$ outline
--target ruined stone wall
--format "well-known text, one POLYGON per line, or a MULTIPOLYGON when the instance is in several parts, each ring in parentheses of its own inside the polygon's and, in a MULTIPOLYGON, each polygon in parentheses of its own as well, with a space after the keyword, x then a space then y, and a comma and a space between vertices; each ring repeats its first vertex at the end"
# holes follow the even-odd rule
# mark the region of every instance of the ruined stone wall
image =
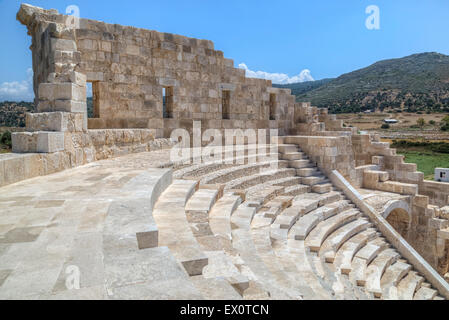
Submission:
MULTIPOLYGON (((9 153, 0 155, 0 186, 7 185, 35 177, 54 173, 79 166, 96 161, 125 155, 132 153, 152 151, 172 147, 175 143, 169 139, 163 138, 155 138, 155 129, 100 129, 98 130, 91 130, 87 133, 66 133, 65 144, 65 150, 48 153, 9 153)), ((31 135, 34 133, 25 133, 31 135)))
POLYGON ((287 136, 278 138, 279 143, 296 144, 305 152, 311 161, 315 163, 324 173, 329 174, 332 170, 337 170, 346 178, 352 181, 355 180, 355 167, 354 154, 352 150, 351 140, 351 136, 339 136, 335 137, 319 136, 310 136, 287 136))
POLYGON ((55 32, 64 28, 71 17, 58 14, 53 10, 44 10, 22 22, 32 29, 30 33, 33 39, 33 68, 35 72, 35 91, 38 95, 39 84, 48 82, 48 75, 53 72, 59 73, 55 65, 48 62, 63 57, 72 61, 75 65, 75 71, 85 75, 87 82, 92 82, 96 107, 95 114, 96 118, 89 119, 89 128, 150 128, 159 129, 180 127, 183 120, 204 120, 203 127, 222 128, 233 126, 236 120, 241 121, 240 127, 268 128, 272 127, 291 128, 294 109, 294 96, 290 95, 290 89, 271 88, 271 81, 245 78, 245 70, 234 68, 232 60, 224 58, 222 51, 215 50, 212 42, 177 35, 84 19, 79 19, 79 28, 55 32), (170 93, 169 119, 164 119, 163 106, 163 87, 170 93), (224 118, 222 100, 224 90, 230 93, 228 109, 224 118), (274 103, 274 111, 270 120, 270 107, 274 103))

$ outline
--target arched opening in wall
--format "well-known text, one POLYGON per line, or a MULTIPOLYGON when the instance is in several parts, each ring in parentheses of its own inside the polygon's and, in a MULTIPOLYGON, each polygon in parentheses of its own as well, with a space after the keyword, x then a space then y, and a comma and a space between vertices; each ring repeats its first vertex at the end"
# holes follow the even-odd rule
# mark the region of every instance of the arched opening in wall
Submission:
POLYGON ((275 120, 276 106, 276 94, 272 94, 274 93, 270 94, 269 107, 269 119, 271 120, 275 120))
POLYGON ((86 82, 86 97, 87 108, 88 118, 99 118, 100 116, 99 103, 98 104, 99 96, 99 82, 97 81, 94 81, 90 82, 86 82))
POLYGON ((222 90, 222 119, 230 119, 230 107, 231 91, 229 90, 222 90))
POLYGON ((173 87, 164 87, 162 88, 163 110, 163 117, 166 118, 173 118, 173 112, 174 96, 174 92, 173 87))
POLYGON ((390 214, 388 215, 386 219, 389 224, 403 237, 405 238, 407 236, 410 226, 410 219, 409 215, 407 211, 401 208, 397 208, 393 210, 392 210, 390 214))

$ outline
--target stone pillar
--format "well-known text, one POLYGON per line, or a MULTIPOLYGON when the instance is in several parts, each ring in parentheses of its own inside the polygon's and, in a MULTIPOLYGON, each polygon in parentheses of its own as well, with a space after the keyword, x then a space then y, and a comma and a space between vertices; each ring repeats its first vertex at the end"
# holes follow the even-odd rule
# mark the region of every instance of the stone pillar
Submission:
POLYGON ((87 132, 86 76, 76 71, 76 67, 80 62, 80 53, 77 49, 75 38, 75 30, 65 24, 64 20, 58 21, 55 17, 60 15, 55 12, 33 7, 22 5, 17 17, 19 21, 26 25, 33 38, 33 43, 31 48, 33 52, 33 69, 35 73, 34 90, 36 94, 37 113, 27 113, 26 118, 26 126, 27 132, 13 133, 12 138, 13 152, 27 152, 50 153, 64 151, 66 145, 64 141, 67 132, 87 132), (42 20, 33 20, 28 18, 40 16, 42 20), (43 76, 47 76, 45 82, 40 82, 43 76), (39 50, 42 54, 35 54, 39 50))

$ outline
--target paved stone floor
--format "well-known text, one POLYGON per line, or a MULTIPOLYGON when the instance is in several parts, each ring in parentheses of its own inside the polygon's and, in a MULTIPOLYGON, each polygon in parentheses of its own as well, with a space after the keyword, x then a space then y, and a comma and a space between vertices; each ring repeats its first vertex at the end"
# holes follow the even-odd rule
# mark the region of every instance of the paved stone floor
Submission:
POLYGON ((133 192, 123 190, 134 178, 148 170, 157 172, 165 169, 149 169, 159 166, 168 160, 168 149, 149 153, 129 155, 118 158, 96 162, 80 167, 51 175, 35 178, 0 188, 0 299, 10 299, 89 298, 95 299, 104 297, 103 239, 108 208, 113 201, 132 196, 133 192), (80 290, 67 290, 66 281, 71 272, 70 265, 78 266, 80 270, 80 290))

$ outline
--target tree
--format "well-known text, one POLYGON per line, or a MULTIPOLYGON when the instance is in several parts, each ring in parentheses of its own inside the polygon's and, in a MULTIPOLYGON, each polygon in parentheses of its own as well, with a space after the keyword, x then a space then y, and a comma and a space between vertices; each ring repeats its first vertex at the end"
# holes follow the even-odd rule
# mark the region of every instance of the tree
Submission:
POLYGON ((423 118, 419 118, 417 121, 418 126, 422 128, 425 124, 425 120, 423 118))

